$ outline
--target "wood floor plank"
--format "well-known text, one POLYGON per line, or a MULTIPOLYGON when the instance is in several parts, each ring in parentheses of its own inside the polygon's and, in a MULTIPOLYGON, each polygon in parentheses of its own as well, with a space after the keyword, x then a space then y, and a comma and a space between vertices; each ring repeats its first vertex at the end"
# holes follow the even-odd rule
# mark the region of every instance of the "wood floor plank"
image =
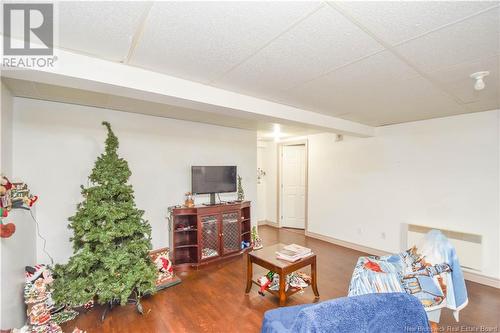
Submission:
MULTIPOLYGON (((137 314, 133 305, 115 308, 107 316, 104 323, 100 323, 101 307, 97 307, 73 320, 63 325, 64 332, 70 332, 76 326, 89 332, 119 333, 130 332, 172 332, 176 333, 189 332, 260 332, 263 313, 278 306, 278 298, 271 295, 261 296, 257 293, 257 286, 253 286, 249 295, 245 295, 246 269, 246 257, 239 257, 232 261, 198 271, 179 274, 183 283, 161 291, 143 301, 144 315, 137 314)), ((358 257, 367 254, 304 236, 301 232, 264 226, 260 226, 259 231, 265 246, 277 243, 295 243, 309 247, 317 254, 318 268, 318 286, 322 300, 346 296, 353 269, 358 257)), ((460 312, 460 323, 455 323, 451 311, 444 309, 439 327, 441 332, 450 331, 460 332, 468 328, 496 328, 500 331, 499 317, 500 313, 500 290, 467 281, 469 296, 469 305, 460 312)), ((306 292, 293 295, 287 301, 287 305, 293 305, 314 302, 314 295, 311 289, 307 288, 306 292)), ((254 275, 266 273, 255 265, 254 275)))

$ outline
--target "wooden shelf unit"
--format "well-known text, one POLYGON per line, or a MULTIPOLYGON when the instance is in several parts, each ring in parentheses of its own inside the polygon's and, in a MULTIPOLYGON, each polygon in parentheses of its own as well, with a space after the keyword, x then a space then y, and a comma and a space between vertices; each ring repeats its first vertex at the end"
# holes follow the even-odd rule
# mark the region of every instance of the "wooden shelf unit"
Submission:
POLYGON ((222 260, 237 256, 250 249, 250 247, 242 248, 242 242, 251 243, 251 206, 249 200, 237 203, 230 203, 212 206, 196 206, 192 208, 183 207, 172 209, 169 228, 170 234, 171 259, 176 270, 195 268, 222 260))

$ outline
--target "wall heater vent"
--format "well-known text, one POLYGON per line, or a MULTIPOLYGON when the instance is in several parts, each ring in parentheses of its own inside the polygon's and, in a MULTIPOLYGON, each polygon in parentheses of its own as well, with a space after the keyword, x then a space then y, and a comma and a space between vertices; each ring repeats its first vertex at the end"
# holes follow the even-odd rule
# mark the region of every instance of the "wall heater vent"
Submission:
POLYGON ((426 233, 433 229, 440 230, 450 241, 454 246, 457 252, 461 267, 467 270, 479 271, 480 273, 482 266, 482 236, 474 234, 460 232, 418 225, 408 224, 407 227, 405 248, 408 248, 421 243, 426 233))

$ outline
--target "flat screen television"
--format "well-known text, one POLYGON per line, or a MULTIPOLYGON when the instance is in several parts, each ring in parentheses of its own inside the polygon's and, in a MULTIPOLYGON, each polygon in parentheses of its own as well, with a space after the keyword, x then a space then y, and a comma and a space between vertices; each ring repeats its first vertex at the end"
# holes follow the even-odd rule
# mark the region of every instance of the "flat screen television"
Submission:
POLYGON ((237 175, 237 166, 192 166, 192 194, 211 194, 211 204, 215 204, 215 193, 221 193, 236 192, 237 185, 236 181, 237 175))

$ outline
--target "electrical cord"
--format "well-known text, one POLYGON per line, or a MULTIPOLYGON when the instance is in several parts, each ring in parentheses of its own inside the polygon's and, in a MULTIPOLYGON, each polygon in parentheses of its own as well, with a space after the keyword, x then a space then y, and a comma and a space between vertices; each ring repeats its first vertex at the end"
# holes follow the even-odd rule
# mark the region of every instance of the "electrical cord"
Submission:
POLYGON ((36 228, 39 239, 40 237, 43 241, 43 245, 42 249, 45 254, 50 258, 52 267, 54 264, 54 260, 52 256, 47 252, 46 247, 47 240, 40 234, 40 230, 38 221, 35 218, 31 209, 27 209, 30 211, 30 214, 36 225, 36 228))
POLYGON ((216 193, 219 200, 220 205, 221 204, 226 203, 226 202, 221 200, 220 195, 219 193, 216 193))

